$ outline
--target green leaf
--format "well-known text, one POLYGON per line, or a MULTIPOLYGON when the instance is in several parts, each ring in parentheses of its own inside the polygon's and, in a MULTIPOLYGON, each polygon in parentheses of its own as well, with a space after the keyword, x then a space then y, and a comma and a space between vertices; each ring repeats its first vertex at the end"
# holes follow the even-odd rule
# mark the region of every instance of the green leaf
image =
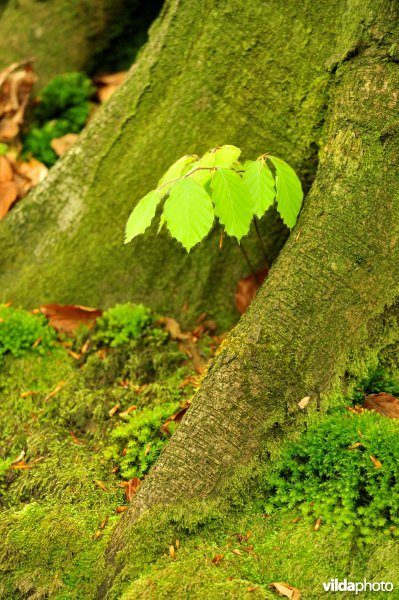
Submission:
MULTIPOLYGON (((242 151, 238 147, 231 145, 225 145, 223 146, 214 148, 205 153, 196 163, 192 168, 211 168, 215 167, 228 169, 237 161, 242 151)), ((193 174, 192 178, 203 185, 211 178, 211 171, 199 171, 193 174)))
POLYGON ((205 237, 211 229, 214 219, 214 214, 212 202, 209 196, 201 185, 189 178, 185 178, 176 183, 171 190, 169 198, 165 201, 164 212, 167 225, 171 235, 177 239, 184 247, 188 251, 205 237))
POLYGON ((212 184, 213 192, 212 196, 215 206, 215 212, 221 223, 225 226, 225 230, 228 235, 236 237, 238 241, 248 233, 253 213, 252 200, 248 189, 244 184, 240 176, 236 173, 227 169, 219 169, 213 174, 212 184))
POLYGON ((150 192, 138 202, 131 214, 127 222, 125 237, 125 244, 131 241, 135 237, 143 233, 150 225, 153 218, 154 218, 157 206, 161 199, 160 195, 157 190, 155 190, 150 192))
POLYGON ((3 143, 0 143, 0 156, 6 154, 8 151, 8 145, 3 143))
POLYGON ((161 198, 162 198, 168 195, 172 186, 175 182, 172 181, 186 174, 197 160, 199 156, 195 155, 186 155, 177 160, 164 174, 159 181, 157 187, 165 186, 160 190, 161 198), (169 182, 174 182, 170 185, 163 185, 169 182))
POLYGON ((257 160, 255 161, 247 161, 245 164, 245 172, 243 176, 243 182, 247 187, 251 196, 253 204, 253 212, 259 219, 264 215, 266 211, 273 203, 276 195, 274 177, 264 161, 257 160))
POLYGON ((284 222, 289 228, 293 228, 295 224, 302 204, 303 194, 301 183, 294 170, 283 160, 273 156, 269 156, 276 169, 277 208, 284 222))

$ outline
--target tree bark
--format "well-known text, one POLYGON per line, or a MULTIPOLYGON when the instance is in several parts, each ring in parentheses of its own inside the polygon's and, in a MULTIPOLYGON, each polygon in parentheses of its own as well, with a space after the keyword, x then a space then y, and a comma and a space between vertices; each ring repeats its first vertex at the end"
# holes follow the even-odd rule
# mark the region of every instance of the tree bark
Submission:
MULTIPOLYGON (((334 54, 327 63, 330 74, 329 99, 316 176, 297 225, 250 308, 222 346, 209 369, 186 416, 141 488, 114 534, 107 555, 109 565, 115 565, 115 555, 124 547, 132 524, 152 506, 190 497, 203 498, 218 492, 226 478, 238 464, 247 462, 263 448, 271 455, 283 440, 303 428, 316 411, 324 411, 345 387, 351 374, 355 375, 383 349, 399 340, 398 306, 399 286, 399 124, 397 116, 399 88, 399 67, 394 35, 398 34, 398 4, 386 1, 354 3, 351 9, 337 2, 331 22, 341 24, 334 54), (303 411, 297 404, 305 395, 311 399, 303 411)), ((112 584, 112 575, 98 593, 102 599, 112 584)), ((282 36, 293 23, 283 23, 279 32, 282 36)), ((310 5, 305 5, 304 12, 311 11, 310 5)))
MULTIPOLYGON (((232 143, 242 147, 244 158, 253 158, 268 150, 284 158, 296 168, 307 186, 313 178, 321 127, 324 117, 331 74, 325 64, 331 55, 341 24, 335 13, 344 14, 344 2, 325 2, 322 9, 310 3, 291 3, 230 0, 222 5, 211 0, 200 2, 170 0, 151 32, 149 42, 125 84, 93 120, 74 149, 54 167, 47 179, 0 223, 0 300, 10 300, 28 306, 50 301, 107 306, 119 301, 144 301, 160 311, 181 315, 181 309, 188 306, 187 322, 204 310, 217 319, 221 327, 228 327, 238 318, 233 306, 236 281, 249 273, 235 245, 227 241, 221 254, 218 247, 219 231, 188 255, 164 233, 158 238, 154 238, 155 228, 131 244, 123 246, 124 224, 135 202, 155 185, 160 175, 174 160, 186 153, 200 153, 219 144, 232 143)), ((264 226, 268 254, 273 259, 286 239, 286 232, 273 214, 264 226)), ((263 265, 255 237, 244 243, 257 266, 263 265)), ((353 44, 353 35, 341 42, 337 62, 353 44)))

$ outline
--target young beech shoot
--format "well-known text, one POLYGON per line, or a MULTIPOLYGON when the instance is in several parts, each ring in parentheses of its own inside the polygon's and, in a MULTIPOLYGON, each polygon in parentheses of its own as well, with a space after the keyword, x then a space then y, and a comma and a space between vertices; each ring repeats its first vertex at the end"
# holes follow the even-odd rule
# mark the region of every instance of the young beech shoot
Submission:
POLYGON ((241 238, 248 234, 253 218, 261 218, 272 204, 276 201, 278 211, 285 224, 291 229, 295 224, 302 204, 303 194, 300 181, 292 168, 280 158, 266 154, 261 155, 258 159, 246 161, 243 165, 238 161, 242 150, 232 145, 226 145, 209 150, 200 159, 197 155, 184 156, 172 165, 161 178, 156 189, 151 191, 137 203, 127 222, 125 244, 146 231, 155 216, 158 205, 164 200, 158 233, 165 223, 171 235, 182 244, 188 252, 208 234, 217 218, 227 235, 235 237, 239 243, 241 238))

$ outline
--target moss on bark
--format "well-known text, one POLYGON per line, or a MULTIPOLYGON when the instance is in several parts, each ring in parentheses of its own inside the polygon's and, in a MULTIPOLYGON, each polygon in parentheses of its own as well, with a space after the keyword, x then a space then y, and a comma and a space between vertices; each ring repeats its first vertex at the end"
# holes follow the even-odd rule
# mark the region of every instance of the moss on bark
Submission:
POLYGON ((274 456, 283 439, 297 434, 306 423, 328 408, 351 380, 351 372, 360 373, 363 365, 399 339, 397 299, 399 294, 399 164, 397 152, 398 130, 389 126, 396 122, 399 80, 399 66, 392 52, 394 38, 386 23, 398 23, 398 6, 388 2, 356 4, 341 14, 344 28, 328 64, 332 75, 327 116, 323 134, 318 171, 298 224, 255 300, 216 356, 184 420, 142 487, 123 523, 116 531, 109 552, 110 560, 123 545, 132 523, 151 506, 182 497, 205 497, 219 492, 226 476, 265 447, 267 455, 274 456), (307 395, 310 400, 306 410, 299 409, 298 402, 307 395), (347 18, 351 24, 348 39, 347 18))
MULTIPOLYGON (((238 318, 234 308, 234 291, 237 280, 248 272, 236 246, 228 243, 219 253, 217 230, 204 245, 193 250, 189 256, 164 233, 159 239, 153 237, 155 230, 127 246, 122 246, 124 224, 134 204, 157 180, 170 163, 183 154, 203 151, 218 144, 233 143, 243 148, 243 157, 254 157, 268 149, 286 159, 298 170, 307 185, 312 180, 331 74, 326 66, 340 29, 337 11, 344 11, 344 2, 326 3, 322 10, 312 2, 288 3, 272 2, 267 10, 256 1, 231 0, 223 6, 211 1, 198 3, 173 1, 167 3, 161 17, 153 26, 149 42, 126 83, 90 124, 78 145, 54 168, 45 182, 0 224, 0 296, 28 306, 48 300, 106 306, 128 299, 145 301, 156 309, 175 314, 188 305, 187 321, 205 310, 216 317, 223 329, 238 318)), ((264 226, 268 252, 274 259, 287 234, 272 214, 264 226)), ((247 242, 255 262, 261 264, 261 255, 252 239, 247 242)))

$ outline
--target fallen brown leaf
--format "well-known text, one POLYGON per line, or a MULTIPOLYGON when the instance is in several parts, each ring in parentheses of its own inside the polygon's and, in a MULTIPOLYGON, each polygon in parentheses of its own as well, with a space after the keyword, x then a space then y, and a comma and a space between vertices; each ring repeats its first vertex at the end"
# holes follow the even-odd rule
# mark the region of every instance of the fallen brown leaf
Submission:
POLYGON ((308 404, 310 400, 310 396, 305 396, 305 397, 301 399, 298 403, 299 408, 303 410, 308 404))
POLYGON ((299 516, 293 519, 292 520, 291 522, 295 524, 296 523, 297 523, 301 520, 301 516, 299 516))
POLYGON ((97 96, 100 102, 102 103, 109 99, 109 98, 122 83, 125 79, 128 71, 118 72, 118 73, 95 76, 94 81, 97 87, 97 96))
POLYGON ((32 347, 33 349, 37 348, 43 339, 43 336, 41 336, 33 343, 32 347))
POLYGON ((85 444, 77 438, 73 431, 71 431, 69 432, 72 439, 73 443, 80 446, 84 446, 85 444))
POLYGON ((213 558, 211 562, 214 564, 218 565, 221 562, 223 558, 223 554, 216 554, 213 558))
POLYGON ((108 514, 103 520, 100 525, 100 529, 103 530, 105 527, 109 519, 108 514))
POLYGON ((66 384, 66 382, 65 381, 61 381, 54 389, 54 390, 47 395, 44 400, 45 402, 51 399, 61 391, 66 384))
POLYGON ((29 181, 30 187, 36 186, 44 180, 48 173, 48 169, 43 163, 32 157, 29 161, 17 161, 14 166, 15 172, 29 181))
POLYGON ((159 324, 163 325, 165 329, 170 335, 172 339, 183 341, 184 340, 190 339, 190 334, 186 333, 182 333, 179 323, 174 319, 170 317, 161 317, 158 321, 159 324))
POLYGON ((242 556, 242 552, 238 549, 233 549, 232 551, 235 555, 242 556))
POLYGON ((399 419, 399 399, 392 395, 384 392, 381 392, 377 394, 371 394, 367 396, 363 404, 362 408, 369 410, 373 410, 378 413, 390 418, 399 419))
POLYGON ((172 559, 176 558, 175 557, 175 549, 173 544, 169 546, 169 553, 172 559))
POLYGON ((314 530, 317 531, 319 530, 321 525, 322 519, 320 516, 316 521, 314 526, 314 530))
POLYGON ((169 417, 161 427, 162 431, 167 434, 170 434, 169 426, 171 422, 180 422, 187 411, 191 404, 191 400, 186 400, 186 401, 180 410, 175 413, 169 417))
POLYGON ((16 183, 13 181, 8 181, 6 182, 0 182, 0 220, 2 220, 16 201, 18 198, 18 191, 16 183))
POLYGON ((96 485, 105 492, 108 492, 108 490, 104 484, 99 480, 95 480, 96 485))
POLYGON ((116 509, 116 513, 122 513, 126 511, 127 511, 128 507, 126 506, 118 506, 116 509))
POLYGON ((376 469, 380 469, 382 467, 382 463, 377 459, 374 456, 370 455, 370 458, 376 469))
POLYGON ((125 496, 127 501, 130 502, 133 498, 139 489, 141 484, 141 480, 137 477, 135 477, 128 481, 126 486, 125 487, 125 496))
POLYGON ((119 409, 120 407, 120 403, 118 403, 112 407, 108 412, 108 414, 110 417, 114 416, 119 409))
POLYGON ((259 589, 259 586, 252 586, 247 588, 247 592, 253 592, 259 589))
POLYGON ((77 329, 80 325, 84 325, 87 327, 92 327, 98 317, 102 316, 102 311, 97 309, 78 305, 70 305, 49 304, 45 305, 41 305, 40 309, 49 321, 50 325, 56 329, 56 331, 71 334, 75 333, 77 329))
POLYGON ((237 285, 235 295, 235 301, 236 307, 239 313, 242 314, 244 313, 250 304, 261 284, 262 284, 268 273, 268 269, 263 269, 257 273, 257 277, 250 275, 240 280, 237 285))
POLYGON ((11 469, 24 470, 32 468, 32 466, 27 464, 24 460, 23 460, 11 465, 11 469))
POLYGON ((1 156, 0 154, 0 183, 8 182, 12 180, 13 178, 13 172, 12 167, 7 157, 5 156, 1 156))
POLYGON ((62 156, 75 144, 79 137, 79 135, 74 133, 70 133, 58 138, 53 138, 50 143, 51 147, 54 151, 58 157, 62 156))
POLYGON ((363 445, 362 444, 361 442, 357 442, 352 445, 348 447, 348 450, 351 450, 359 448, 359 447, 363 445))
POLYGON ((274 582, 270 584, 271 588, 272 586, 278 591, 281 596, 285 596, 291 600, 300 600, 301 595, 300 590, 294 587, 287 583, 283 582, 274 582))

